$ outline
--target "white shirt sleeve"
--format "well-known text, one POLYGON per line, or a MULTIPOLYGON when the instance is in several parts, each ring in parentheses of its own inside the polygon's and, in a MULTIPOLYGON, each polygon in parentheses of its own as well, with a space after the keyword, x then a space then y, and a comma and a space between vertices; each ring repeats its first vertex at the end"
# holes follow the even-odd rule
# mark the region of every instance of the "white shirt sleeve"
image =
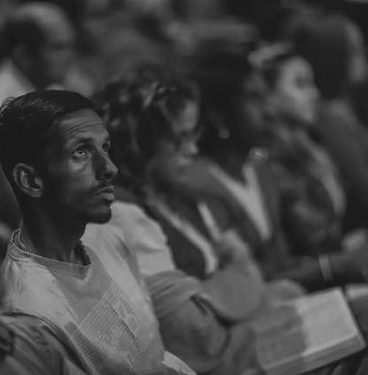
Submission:
POLYGON ((112 215, 111 224, 118 227, 122 230, 125 241, 127 245, 136 255, 141 273, 145 276, 150 276, 162 272, 176 270, 170 250, 168 246, 166 237, 158 223, 146 215, 143 210, 133 204, 122 202, 115 202, 112 207, 112 215))

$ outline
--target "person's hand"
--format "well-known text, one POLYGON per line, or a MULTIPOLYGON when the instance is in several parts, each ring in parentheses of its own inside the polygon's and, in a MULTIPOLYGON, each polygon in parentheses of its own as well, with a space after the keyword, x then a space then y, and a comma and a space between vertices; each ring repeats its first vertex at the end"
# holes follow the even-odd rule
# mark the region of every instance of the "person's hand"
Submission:
POLYGON ((255 332, 257 356, 260 363, 264 364, 269 362, 270 358, 279 359, 283 352, 289 355, 302 353, 306 348, 306 341, 301 322, 301 318, 294 306, 287 303, 281 303, 278 305, 271 305, 265 312, 258 314, 251 324, 255 332))
POLYGON ((363 247, 358 250, 329 256, 333 277, 336 282, 343 283, 368 283, 368 248, 363 247))
POLYGON ((345 236, 343 240, 343 248, 344 252, 353 252, 358 251, 364 249, 364 248, 368 250, 368 230, 364 228, 360 228, 358 229, 350 232, 346 235, 345 236))
POLYGON ((219 259, 220 267, 225 265, 231 262, 247 262, 250 256, 248 246, 239 236, 234 230, 228 230, 222 233, 221 237, 215 245, 215 250, 219 259))

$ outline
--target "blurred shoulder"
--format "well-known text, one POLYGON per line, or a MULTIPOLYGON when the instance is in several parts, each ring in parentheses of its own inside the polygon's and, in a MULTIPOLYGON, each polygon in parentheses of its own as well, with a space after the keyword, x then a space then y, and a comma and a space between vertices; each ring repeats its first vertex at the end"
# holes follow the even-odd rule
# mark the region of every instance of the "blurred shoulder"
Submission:
POLYGON ((13 330, 8 327, 4 321, 4 320, 0 318, 0 358, 2 358, 12 352, 14 344, 14 335, 13 330))
POLYGON ((141 207, 140 208, 137 204, 128 202, 120 201, 115 201, 112 206, 112 217, 110 221, 113 224, 122 224, 129 225, 136 222, 142 222, 142 221, 146 222, 151 220, 141 207))
POLYGON ((166 236, 159 223, 152 218, 141 208, 138 205, 121 201, 116 201, 112 207, 112 212, 111 225, 118 229, 124 234, 124 238, 128 246, 136 255, 141 272, 145 275, 151 275, 161 272, 175 269, 174 263, 172 258, 171 251, 168 246, 166 236))

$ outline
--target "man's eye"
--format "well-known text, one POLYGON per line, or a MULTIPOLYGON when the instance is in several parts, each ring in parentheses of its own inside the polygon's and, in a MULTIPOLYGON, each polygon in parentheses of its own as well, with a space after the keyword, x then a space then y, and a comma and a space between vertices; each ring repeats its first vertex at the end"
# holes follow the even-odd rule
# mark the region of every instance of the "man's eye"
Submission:
POLYGON ((80 147, 78 147, 73 153, 73 157, 77 158, 81 158, 85 156, 86 156, 87 152, 87 148, 84 146, 80 147))

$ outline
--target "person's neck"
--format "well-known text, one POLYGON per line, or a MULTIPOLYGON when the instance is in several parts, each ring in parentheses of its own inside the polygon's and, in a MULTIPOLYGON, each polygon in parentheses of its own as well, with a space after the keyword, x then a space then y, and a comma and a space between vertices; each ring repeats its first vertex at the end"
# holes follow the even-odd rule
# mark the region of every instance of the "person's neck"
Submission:
POLYGON ((176 189, 173 189, 171 186, 155 184, 150 184, 145 187, 145 192, 146 200, 149 206, 151 205, 155 205, 156 203, 160 202, 170 207, 172 204, 173 200, 175 200, 176 196, 176 189))
POLYGON ((213 155, 213 160, 222 168, 228 173, 234 177, 242 179, 244 178, 243 173, 243 168, 248 156, 249 152, 245 147, 243 149, 234 147, 233 149, 230 148, 224 149, 217 154, 218 155, 213 155))
POLYGON ((177 181, 164 178, 159 174, 153 171, 146 179, 146 183, 144 187, 144 194, 152 194, 153 191, 156 196, 166 196, 174 194, 177 190, 179 185, 181 187, 183 186, 177 181))
POLYGON ((23 222, 26 229, 28 239, 31 241, 32 251, 43 257, 65 262, 74 263, 78 262, 75 251, 78 242, 84 233, 86 224, 72 222, 61 217, 59 218, 51 217, 42 213, 30 214, 24 215, 23 222))

